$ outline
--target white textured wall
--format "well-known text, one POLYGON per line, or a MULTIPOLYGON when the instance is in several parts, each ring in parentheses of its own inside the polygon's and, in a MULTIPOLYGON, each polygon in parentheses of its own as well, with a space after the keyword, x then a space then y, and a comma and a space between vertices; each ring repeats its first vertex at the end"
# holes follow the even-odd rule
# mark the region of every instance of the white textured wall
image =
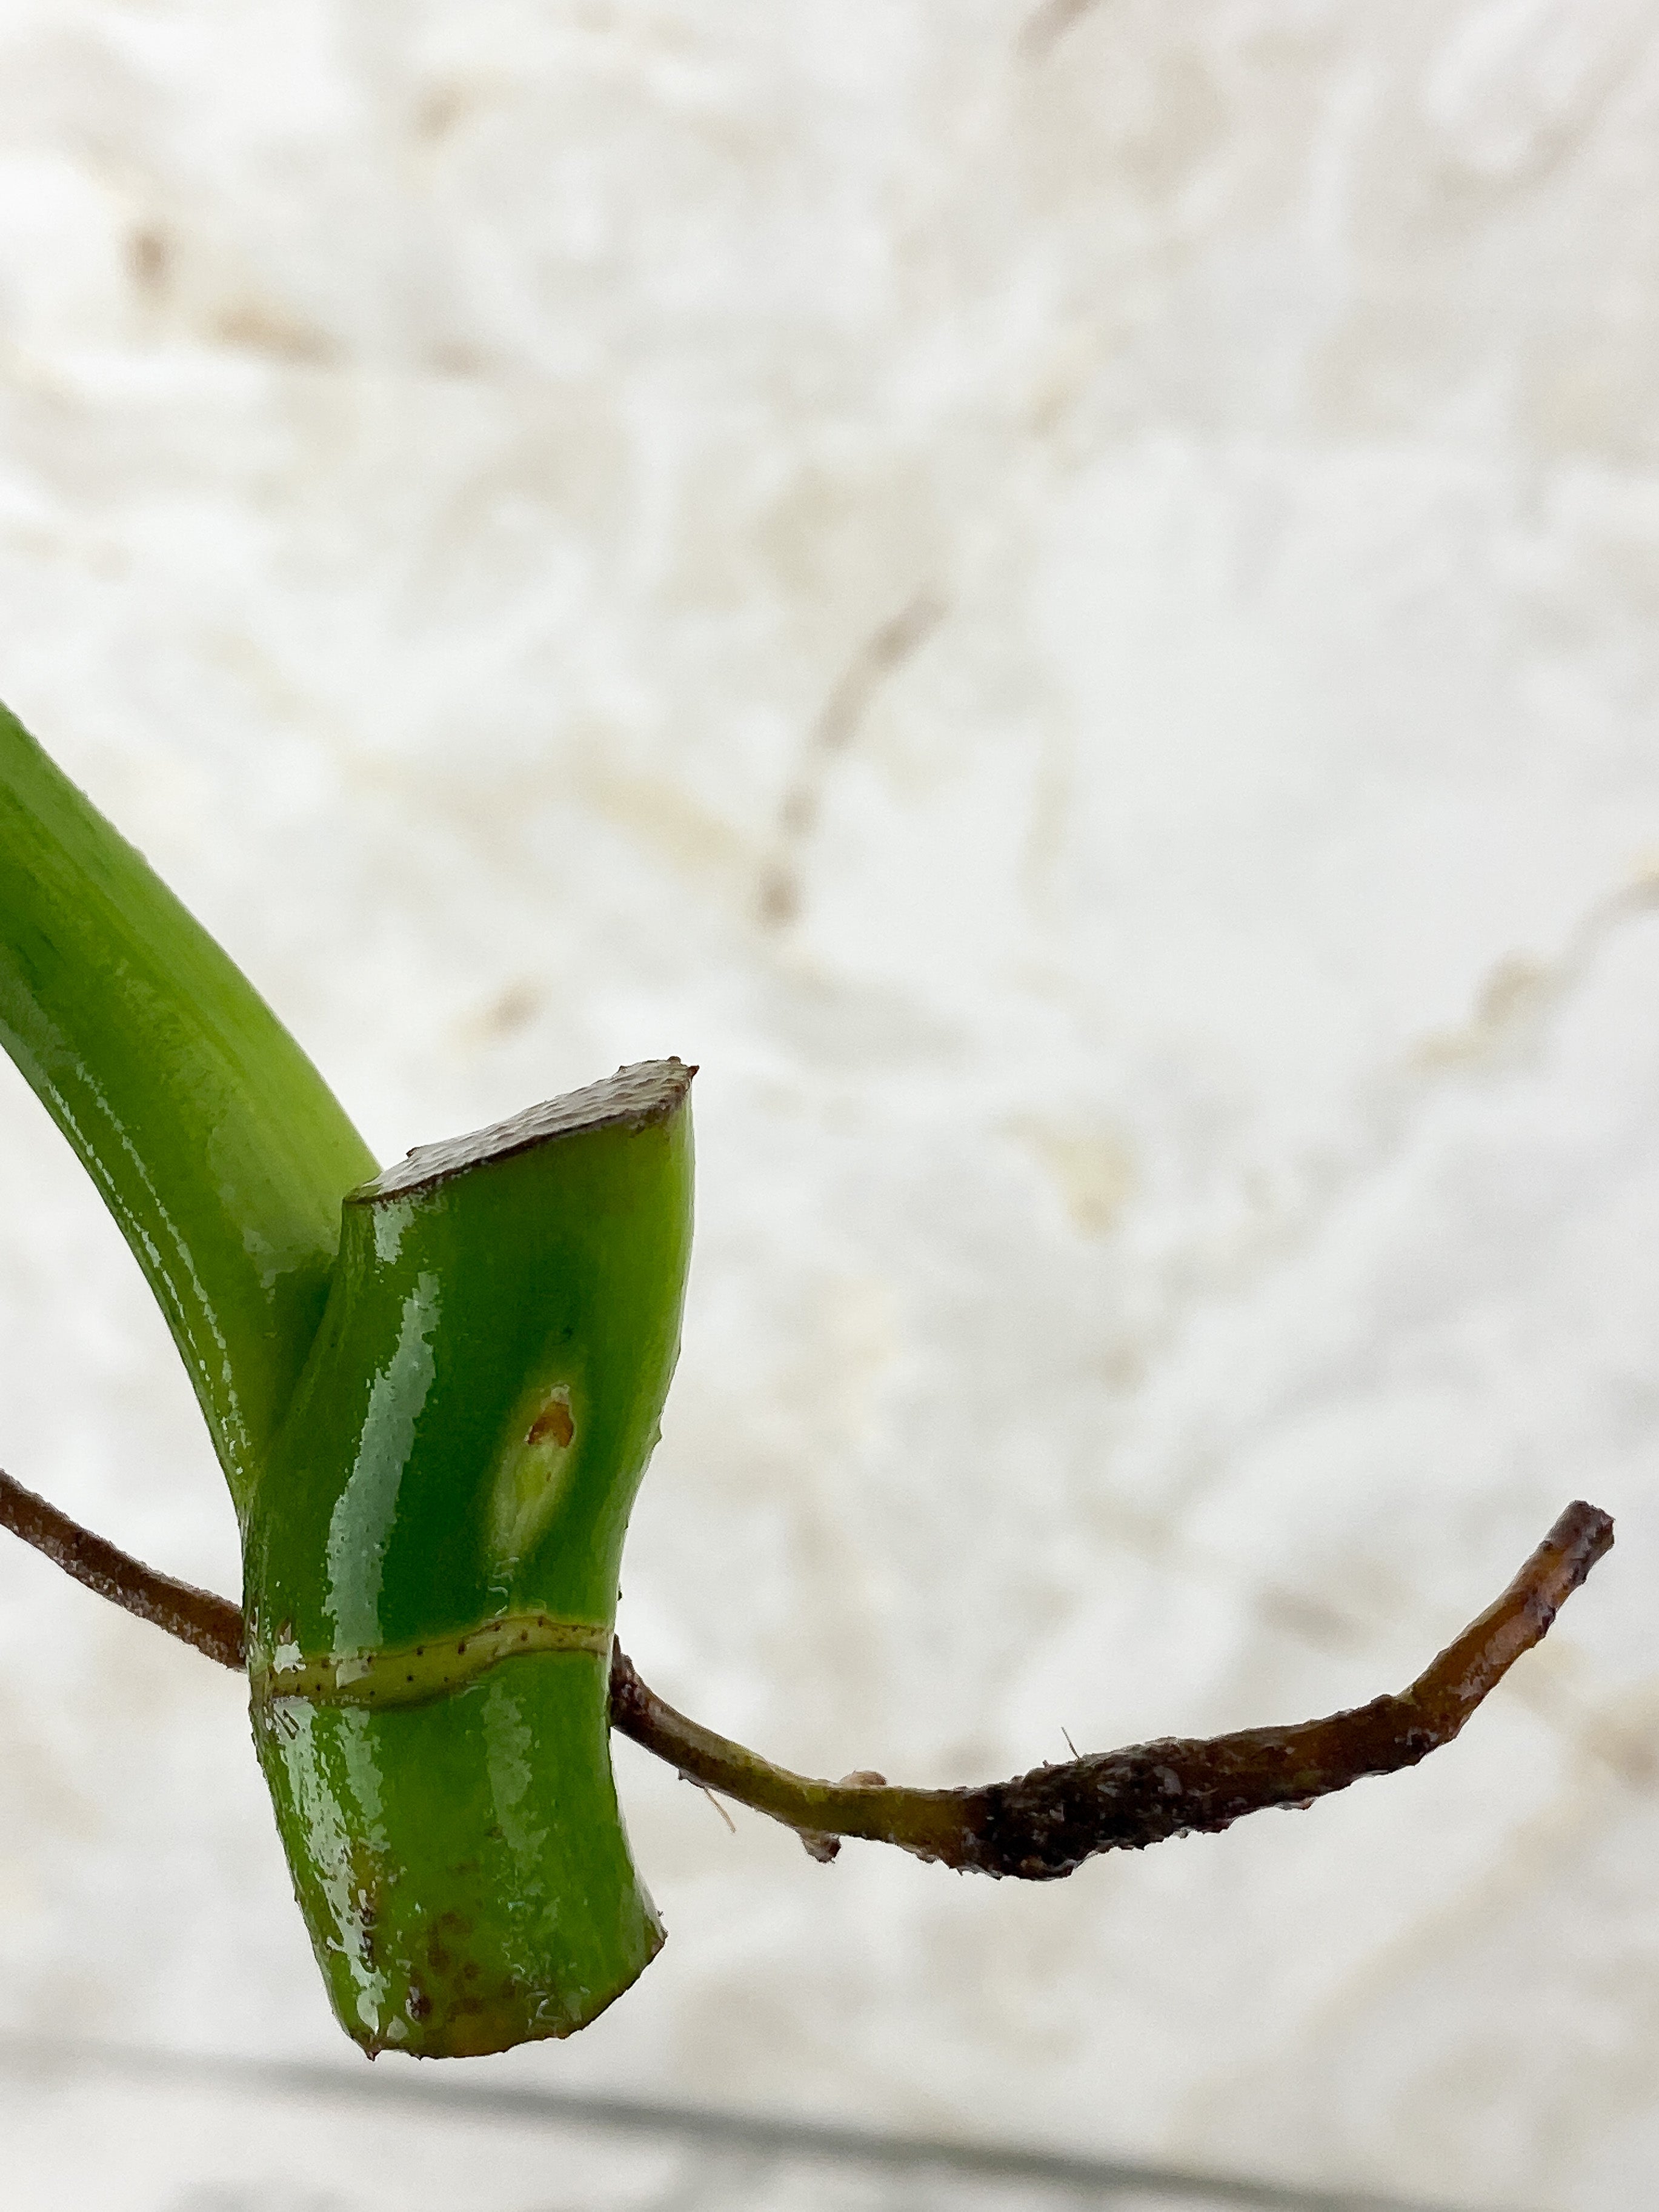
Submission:
MULTIPOLYGON (((651 1054, 697 1059, 701 1221, 686 1352, 627 1559, 624 1639, 665 1692, 799 1765, 957 1782, 1139 1736, 1302 1717, 1396 1686, 1495 1591, 1571 1495, 1620 1516, 1620 1549, 1457 1747, 1413 1774, 1035 1889, 976 1883, 854 1846, 833 1870, 622 1747, 629 1820, 672 1940, 635 1993, 578 2042, 499 2061, 501 2074, 994 2134, 1570 2212, 1647 2207, 1659 2148, 1659 22, 1638 0, 0 0, 0 690, 252 972, 387 1157, 651 1054)), ((12 2033, 324 2055, 336 2045, 270 1826, 235 1684, 0 1547, 0 2025, 12 2033)), ((161 1322, 72 1158, 9 1070, 0 1083, 0 1464, 174 1571, 232 1583, 231 1516, 161 1322)))

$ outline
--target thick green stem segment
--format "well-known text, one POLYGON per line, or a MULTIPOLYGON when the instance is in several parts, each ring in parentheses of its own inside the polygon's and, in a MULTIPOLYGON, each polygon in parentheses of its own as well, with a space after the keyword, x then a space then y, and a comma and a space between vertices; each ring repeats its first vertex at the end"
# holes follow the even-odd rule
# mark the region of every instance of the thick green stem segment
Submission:
MULTIPOLYGON (((580 2027, 632 1981, 661 1940, 618 1816, 609 1761, 607 1669, 622 1540, 674 1362, 690 1227, 688 1071, 677 1062, 637 1071, 473 1139, 420 1153, 370 1184, 374 1163, 315 1069, 234 964, 11 717, 0 708, 0 1040, 70 1140, 129 1240, 170 1325, 206 1416, 242 1524, 254 1731, 318 1955, 343 2023, 364 2045, 439 2053, 489 2050, 580 2027)), ((130 1598, 109 1559, 83 1550, 72 1570, 130 1598)))
POLYGON ((0 1040, 70 1141, 120 1225, 165 1315, 194 1385, 240 1512, 245 1512, 260 1460, 284 1413, 322 1313, 338 1233, 341 1194, 374 1171, 374 1161, 316 1070, 239 969, 8 712, 0 708, 0 1040))
POLYGON ((660 1944, 660 1927, 635 1873, 615 1795, 609 1756, 608 1661, 623 1536, 676 1359, 691 1223, 690 1069, 674 1060, 638 1067, 469 1139, 420 1152, 346 1199, 338 1261, 320 1330, 252 1502, 245 1549, 247 1650, 256 1739, 317 1953, 343 2025, 368 2049, 465 2056, 579 2028, 629 1984, 660 1944))

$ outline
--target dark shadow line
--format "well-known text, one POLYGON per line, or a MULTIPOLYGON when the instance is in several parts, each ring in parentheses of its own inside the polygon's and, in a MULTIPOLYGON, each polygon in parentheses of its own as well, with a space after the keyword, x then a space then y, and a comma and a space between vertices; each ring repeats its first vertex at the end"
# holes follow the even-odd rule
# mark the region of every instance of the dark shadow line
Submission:
POLYGON ((1212 2205, 1257 2208, 1257 2212, 1455 2212, 1451 2207, 1352 2191, 1290 2186, 1128 2160, 1102 2159, 1021 2145, 893 2134, 840 2124, 550 2088, 438 2085, 422 2080, 303 2062, 258 2059, 94 2043, 39 2042, 0 2036, 0 2071, 38 2078, 96 2072, 179 2082, 234 2082, 255 2092, 293 2094, 370 2106, 404 2106, 459 2119, 493 2118, 529 2125, 557 2125, 638 2136, 664 2136, 781 2157, 805 2157, 908 2172, 927 2169, 976 2179, 1030 2182, 1109 2203, 1111 2193, 1131 2189, 1150 2196, 1195 2197, 1212 2205))
POLYGON ((842 670, 813 727, 780 806, 777 849, 763 873, 760 902, 761 920, 774 927, 794 920, 800 903, 799 862, 818 821, 829 763, 848 749, 879 690, 923 645, 947 613, 945 602, 933 589, 921 590, 865 640, 842 670))
POLYGON ((1066 34, 1096 3, 1096 0, 1042 0, 1017 36, 1016 48, 1024 60, 1036 62, 1044 59, 1066 34))

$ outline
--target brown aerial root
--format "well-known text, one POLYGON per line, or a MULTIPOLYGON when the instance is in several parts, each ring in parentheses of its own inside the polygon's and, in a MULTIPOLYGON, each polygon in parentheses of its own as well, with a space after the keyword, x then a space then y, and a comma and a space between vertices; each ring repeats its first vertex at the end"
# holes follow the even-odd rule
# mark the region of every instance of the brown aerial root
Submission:
MULTIPOLYGON (((1581 1500, 1570 1504, 1510 1585, 1403 1692, 1301 1725, 1249 1729, 1211 1739, 1166 1739, 1039 1768, 1006 1782, 961 1790, 912 1790, 863 1772, 836 1784, 791 1773, 678 1713, 647 1687, 620 1649, 613 1650, 610 1690, 612 1725, 693 1781, 795 1829, 815 1856, 829 1856, 842 1836, 884 1842, 961 1869, 1034 1880, 1061 1878, 1098 1851, 1141 1848, 1179 1833, 1221 1831, 1245 1814, 1272 1807, 1302 1806, 1364 1778, 1409 1767, 1451 1739, 1518 1657, 1544 1638, 1559 1607, 1613 1543, 1612 1517, 1581 1500)), ((90 1588, 229 1667, 243 1666, 242 1613, 233 1603, 147 1568, 0 1473, 0 1522, 90 1588)))
POLYGON ((229 1601, 150 1568, 88 1529, 0 1469, 0 1523, 94 1592, 180 1639, 221 1664, 239 1670, 246 1664, 241 1609, 229 1601))

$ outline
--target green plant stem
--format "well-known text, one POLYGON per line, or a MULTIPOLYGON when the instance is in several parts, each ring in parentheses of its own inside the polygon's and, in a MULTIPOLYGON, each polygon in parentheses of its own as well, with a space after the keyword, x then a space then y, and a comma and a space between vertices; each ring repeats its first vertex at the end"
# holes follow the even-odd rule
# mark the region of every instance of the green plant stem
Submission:
MULTIPOLYGON (((1451 1741, 1517 1658, 1544 1638, 1561 1605, 1613 1543, 1611 1516, 1581 1500, 1569 1506, 1504 1592, 1402 1693, 1381 1697, 1366 1706, 1290 1727, 1251 1729, 1210 1739, 1168 1739, 1036 1769, 1008 1782, 963 1790, 890 1787, 878 1775, 832 1783, 796 1774, 680 1714, 647 1686, 619 1648, 611 1652, 610 1724, 690 1779, 796 1830, 820 1857, 841 1837, 886 1843, 960 1869, 1033 1880, 1060 1878, 1100 1851, 1141 1848, 1183 1832, 1222 1830, 1252 1811, 1308 1803, 1368 1777, 1400 1770, 1451 1741)), ((159 1575, 88 1532, 0 1473, 0 1522, 92 1588, 228 1665, 241 1665, 241 1614, 233 1604, 159 1575)))
POLYGON ((315 1952, 342 2026, 367 2049, 462 2055, 579 2029, 631 1983, 661 1942, 661 1928, 634 1867, 611 1774, 606 1670, 623 1536, 677 1355, 691 1222, 690 1069, 653 1062, 457 1142, 427 1147, 381 1174, 318 1073, 234 963, 13 718, 0 710, 0 1041, 58 1122, 116 1218, 164 1311, 207 1419, 241 1528, 253 1734, 315 1952), (480 1664, 510 1632, 524 1639, 512 1666, 480 1664))
POLYGON ((623 1542, 677 1355, 691 1223, 690 1068, 652 1062, 458 1142, 427 1147, 380 1174, 317 1072, 240 972, 11 717, 0 709, 0 1040, 58 1121, 112 1211, 163 1309, 208 1420, 242 1528, 245 1613, 150 1573, 5 1481, 0 1517, 96 1589, 249 1674, 253 1734, 318 1960, 342 2026, 367 2049, 465 2056, 581 2027, 633 1981, 662 1940, 623 1831, 609 1759, 614 1725, 696 1779, 793 1827, 817 1856, 852 1835, 987 1874, 1053 1879, 1093 1855, 1310 1798, 1416 1760, 1452 1735, 1612 1540, 1606 1515, 1573 1506, 1506 1595, 1402 1695, 1300 1727, 1130 1747, 972 1790, 901 1790, 869 1773, 829 1784, 788 1772, 688 1720, 654 1696, 611 1643, 623 1542))
POLYGON ((0 1041, 70 1140, 122 1230, 166 1317, 196 1390, 240 1515, 245 1514, 266 1452, 287 1408, 322 1314, 338 1237, 341 1195, 374 1171, 374 1161, 316 1069, 238 968, 9 713, 0 708, 0 1041))
POLYGON ((645 1064, 456 1142, 423 1148, 347 1195, 326 1311, 246 1517, 244 1595, 253 1732, 319 1962, 341 2021, 367 2049, 467 2056, 582 2027, 629 1984, 661 1945, 661 1929, 633 1863, 614 1788, 607 1721, 607 1673, 623 1540, 634 1496, 652 1450, 676 1357, 691 1229, 690 1068, 669 1061, 645 1064))

